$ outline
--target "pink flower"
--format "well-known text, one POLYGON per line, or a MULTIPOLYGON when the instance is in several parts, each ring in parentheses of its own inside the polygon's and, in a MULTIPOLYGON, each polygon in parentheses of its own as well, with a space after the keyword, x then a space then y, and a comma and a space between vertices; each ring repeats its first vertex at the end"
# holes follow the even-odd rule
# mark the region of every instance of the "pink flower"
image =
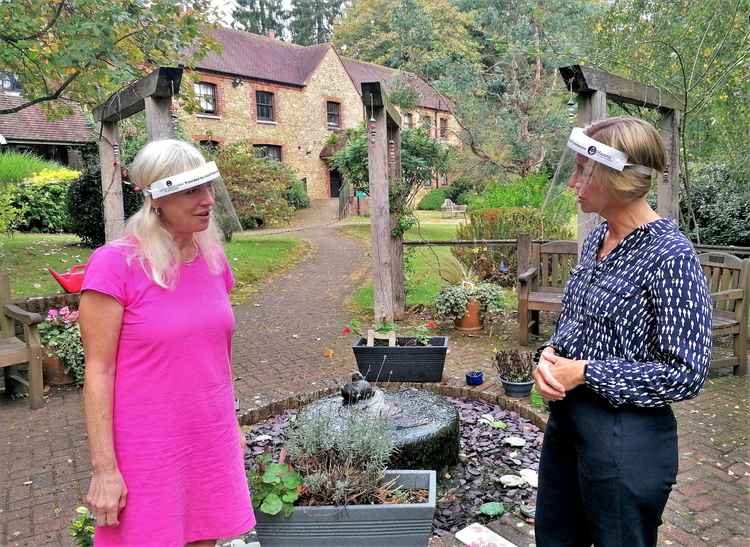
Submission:
POLYGON ((75 311, 70 312, 66 319, 69 322, 74 322, 78 320, 79 316, 79 312, 77 310, 75 311))
POLYGON ((344 327, 344 328, 342 331, 342 335, 347 335, 352 333, 353 332, 351 328, 347 326, 348 327, 344 327))
POLYGON ((50 319, 55 319, 58 315, 58 310, 53 308, 48 310, 47 318, 50 319))
POLYGON ((62 308, 59 311, 62 316, 67 316, 70 312, 69 308, 66 306, 62 308))
POLYGON ((425 325, 427 329, 433 330, 438 328, 438 324, 437 323, 433 321, 430 321, 425 325))

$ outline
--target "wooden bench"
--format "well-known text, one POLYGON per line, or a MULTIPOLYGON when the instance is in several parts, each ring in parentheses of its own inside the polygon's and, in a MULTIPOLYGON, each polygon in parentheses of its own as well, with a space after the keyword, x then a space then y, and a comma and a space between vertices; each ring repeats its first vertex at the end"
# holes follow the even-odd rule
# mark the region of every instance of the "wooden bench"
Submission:
POLYGON ((467 209, 467 205, 462 205, 456 204, 450 199, 445 199, 441 207, 442 212, 447 215, 454 216, 457 214, 465 215, 467 209))
POLYGON ((518 307, 519 341, 521 345, 528 346, 529 329, 533 334, 539 334, 539 325, 540 311, 560 311, 563 291, 571 269, 578 261, 577 241, 553 241, 542 244, 534 243, 529 235, 523 234, 518 236, 518 307))
MULTIPOLYGON (((519 235, 518 240, 518 304, 519 344, 527 346, 529 333, 539 334, 539 311, 560 312, 563 289, 571 269, 577 262, 577 243, 572 241, 558 241, 534 245, 529 235, 519 235)), ((734 375, 747 374, 748 326, 748 306, 750 302, 750 259, 743 260, 728 253, 712 252, 698 255, 708 282, 713 303, 712 336, 733 335, 733 357, 712 360, 712 367, 732 365, 734 375)))
POLYGON ((712 336, 732 335, 734 355, 729 358, 712 360, 712 366, 732 365, 735 375, 747 373, 748 308, 750 301, 750 259, 743 260, 728 253, 710 252, 698 256, 708 282, 713 304, 712 336))
POLYGON ((28 386, 31 408, 36 409, 43 407, 45 403, 43 393, 43 373, 42 369, 43 351, 37 326, 44 318, 39 314, 27 311, 11 302, 9 278, 7 274, 0 273, 0 368, 3 368, 6 390, 13 380, 18 381, 28 386), (28 377, 23 377, 16 366, 28 363, 28 377), (16 322, 22 326, 22 339, 16 335, 16 322))

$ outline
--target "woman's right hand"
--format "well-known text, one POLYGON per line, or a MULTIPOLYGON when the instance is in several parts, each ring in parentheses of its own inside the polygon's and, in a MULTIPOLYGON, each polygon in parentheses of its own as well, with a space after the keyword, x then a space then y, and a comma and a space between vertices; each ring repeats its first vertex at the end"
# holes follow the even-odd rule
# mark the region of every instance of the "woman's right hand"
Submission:
POLYGON ((533 373, 533 377, 538 391, 546 400, 560 400, 564 398, 565 394, 565 388, 555 377, 551 370, 553 364, 547 357, 556 355, 553 347, 547 346, 543 351, 540 356, 539 362, 533 373))
POLYGON ((119 470, 115 468, 114 470, 94 472, 90 484, 86 501, 94 516, 97 526, 115 526, 119 525, 118 515, 120 510, 125 507, 127 495, 127 489, 119 470))

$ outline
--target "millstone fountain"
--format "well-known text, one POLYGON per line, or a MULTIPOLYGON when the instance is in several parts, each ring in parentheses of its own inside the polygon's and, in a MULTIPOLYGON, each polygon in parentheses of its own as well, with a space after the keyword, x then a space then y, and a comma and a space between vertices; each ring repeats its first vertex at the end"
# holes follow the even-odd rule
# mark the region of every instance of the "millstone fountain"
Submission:
POLYGON ((303 416, 308 413, 314 415, 323 414, 331 417, 331 428, 337 428, 347 413, 362 413, 382 417, 391 428, 398 449, 388 466, 397 469, 432 469, 438 471, 443 467, 457 463, 459 450, 459 415, 457 410, 446 398, 428 391, 408 388, 397 391, 383 391, 365 381, 359 373, 354 373, 351 383, 342 386, 340 394, 320 399, 304 407, 299 413, 303 416))

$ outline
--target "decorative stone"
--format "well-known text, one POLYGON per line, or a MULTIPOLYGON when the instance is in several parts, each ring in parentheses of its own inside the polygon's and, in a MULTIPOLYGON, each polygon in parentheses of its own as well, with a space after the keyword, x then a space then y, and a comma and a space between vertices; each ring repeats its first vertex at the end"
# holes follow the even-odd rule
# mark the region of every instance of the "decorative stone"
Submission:
POLYGON ((537 472, 531 469, 522 469, 519 474, 528 484, 534 488, 538 488, 538 476, 537 472))
POLYGON ((486 545, 490 545, 494 547, 517 547, 515 544, 502 537, 488 528, 478 523, 474 523, 469 526, 455 533, 455 538, 460 544, 469 546, 486 545))
POLYGON ((520 476, 514 475, 504 475, 500 477, 500 481, 505 487, 512 488, 517 488, 525 484, 526 484, 526 480, 520 476))
POLYGON ((503 439, 502 443, 514 447, 523 447, 526 445, 526 441, 523 438, 514 436, 510 436, 503 439))

